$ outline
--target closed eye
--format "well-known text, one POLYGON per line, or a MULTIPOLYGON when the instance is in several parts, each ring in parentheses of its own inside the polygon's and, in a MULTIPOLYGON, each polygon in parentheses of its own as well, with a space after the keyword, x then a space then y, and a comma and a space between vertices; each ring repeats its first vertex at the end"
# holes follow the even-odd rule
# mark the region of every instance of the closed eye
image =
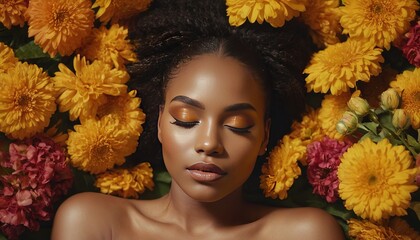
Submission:
POLYGON ((252 125, 248 127, 243 128, 239 128, 227 125, 223 125, 225 126, 232 131, 236 133, 242 134, 246 133, 250 133, 250 129, 254 126, 252 125))
POLYGON ((193 127, 197 125, 200 122, 198 121, 187 122, 181 121, 180 120, 173 118, 176 119, 172 122, 170 122, 170 123, 180 127, 188 129, 193 127))

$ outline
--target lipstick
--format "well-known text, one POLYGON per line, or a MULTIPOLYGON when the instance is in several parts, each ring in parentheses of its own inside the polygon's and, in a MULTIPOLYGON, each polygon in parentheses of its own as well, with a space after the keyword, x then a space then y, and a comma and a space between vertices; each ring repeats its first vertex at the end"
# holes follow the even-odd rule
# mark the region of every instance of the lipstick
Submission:
POLYGON ((215 181, 221 178, 225 175, 227 174, 227 173, 217 166, 213 164, 203 163, 197 163, 187 168, 187 170, 193 179, 200 182, 210 182, 215 181))

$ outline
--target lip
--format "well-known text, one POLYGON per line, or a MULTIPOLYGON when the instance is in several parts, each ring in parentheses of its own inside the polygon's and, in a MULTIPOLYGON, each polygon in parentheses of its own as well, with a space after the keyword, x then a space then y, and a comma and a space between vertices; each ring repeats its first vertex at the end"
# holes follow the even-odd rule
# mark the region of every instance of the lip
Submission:
POLYGON ((212 164, 204 163, 196 163, 187 168, 187 170, 193 179, 200 182, 212 182, 217 180, 221 178, 225 175, 228 174, 216 165, 212 164))

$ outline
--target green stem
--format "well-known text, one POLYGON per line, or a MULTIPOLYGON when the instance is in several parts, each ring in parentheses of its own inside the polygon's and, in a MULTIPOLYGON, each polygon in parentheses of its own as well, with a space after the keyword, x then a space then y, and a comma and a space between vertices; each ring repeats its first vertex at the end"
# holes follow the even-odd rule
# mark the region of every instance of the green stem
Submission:
MULTIPOLYGON (((405 139, 391 129, 387 127, 380 122, 378 117, 376 113, 374 111, 370 111, 369 115, 370 119, 376 123, 378 123, 382 128, 387 130, 392 136, 393 137, 400 140, 406 148, 410 151, 413 156, 416 156, 417 154, 415 150, 409 145, 405 139)), ((363 129, 367 129, 367 128, 363 126, 363 129)), ((369 130, 371 132, 376 135, 378 134, 376 134, 369 130)))

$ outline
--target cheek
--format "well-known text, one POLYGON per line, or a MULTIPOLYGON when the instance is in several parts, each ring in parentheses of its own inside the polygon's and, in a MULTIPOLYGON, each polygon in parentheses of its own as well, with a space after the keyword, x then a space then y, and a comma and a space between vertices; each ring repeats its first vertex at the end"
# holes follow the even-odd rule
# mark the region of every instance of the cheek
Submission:
POLYGON ((188 160, 192 161, 192 156, 194 149, 192 148, 194 140, 193 135, 185 131, 180 131, 178 127, 174 126, 171 124, 164 124, 161 128, 162 132, 161 137, 162 148, 162 152, 165 164, 167 166, 168 170, 172 169, 172 165, 183 165, 187 166, 188 160))

